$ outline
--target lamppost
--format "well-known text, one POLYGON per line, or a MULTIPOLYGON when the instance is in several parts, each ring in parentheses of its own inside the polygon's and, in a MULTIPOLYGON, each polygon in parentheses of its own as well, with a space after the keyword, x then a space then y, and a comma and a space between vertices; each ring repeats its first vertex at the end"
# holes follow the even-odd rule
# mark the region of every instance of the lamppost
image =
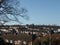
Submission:
POLYGON ((51 28, 48 28, 48 32, 49 40, 49 45, 51 45, 51 28))

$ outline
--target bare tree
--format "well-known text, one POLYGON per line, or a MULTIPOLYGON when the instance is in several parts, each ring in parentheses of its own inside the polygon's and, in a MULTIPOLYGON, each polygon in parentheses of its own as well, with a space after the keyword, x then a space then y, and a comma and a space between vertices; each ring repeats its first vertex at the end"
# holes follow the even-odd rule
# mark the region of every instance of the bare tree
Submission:
POLYGON ((0 0, 0 24, 4 24, 10 21, 15 21, 21 23, 19 19, 18 18, 18 17, 22 17, 26 19, 29 19, 27 15, 26 14, 27 10, 25 8, 21 8, 20 5, 20 0, 0 0), (11 17, 12 17, 12 18, 11 19, 11 17))

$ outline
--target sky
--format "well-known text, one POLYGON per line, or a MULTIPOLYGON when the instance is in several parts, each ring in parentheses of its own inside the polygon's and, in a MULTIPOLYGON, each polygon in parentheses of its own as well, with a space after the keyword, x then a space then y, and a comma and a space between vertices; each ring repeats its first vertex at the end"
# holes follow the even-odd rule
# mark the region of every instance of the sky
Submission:
POLYGON ((60 25, 60 0, 21 0, 21 6, 27 9, 29 11, 27 13, 29 17, 29 18, 28 22, 27 20, 20 20, 24 23, 22 24, 55 24, 60 25))
MULTIPOLYGON (((56 25, 60 25, 60 0, 17 0, 21 2, 16 6, 16 8, 20 8, 21 7, 27 9, 29 11, 26 13, 29 17, 29 20, 27 20, 21 17, 18 17, 21 23, 22 22, 24 24, 37 24, 40 25, 41 24, 50 25, 48 24, 53 25, 51 24, 56 25)), ((11 24, 9 25, 14 24, 20 24, 16 22, 12 22, 8 23, 10 22, 6 23, 7 24, 11 24)), ((12 3, 14 5, 15 5, 13 1, 12 3)), ((11 16, 11 18, 12 18, 12 17, 11 16)))

